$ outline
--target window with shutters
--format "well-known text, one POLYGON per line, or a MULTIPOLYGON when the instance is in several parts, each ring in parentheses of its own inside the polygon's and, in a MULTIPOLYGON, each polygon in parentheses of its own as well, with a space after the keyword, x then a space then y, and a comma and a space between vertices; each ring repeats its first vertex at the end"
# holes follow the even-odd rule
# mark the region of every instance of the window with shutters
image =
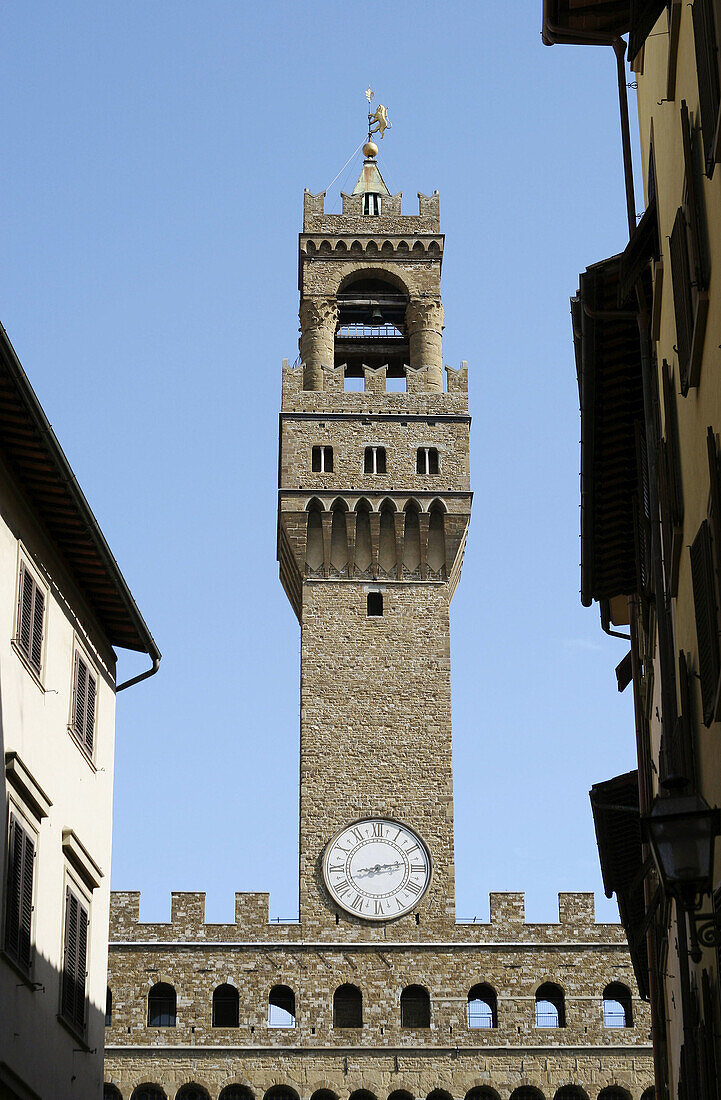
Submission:
POLYGON ((97 678, 85 656, 77 649, 74 658, 71 721, 70 728, 72 733, 89 757, 93 754, 96 713, 97 689, 97 678))
POLYGON ((9 815, 4 944, 5 951, 25 973, 29 973, 32 960, 33 901, 34 871, 36 851, 36 838, 12 810, 9 815))
POLYGON ((424 475, 434 475, 439 473, 439 461, 438 450, 433 447, 422 447, 417 449, 417 473, 424 475))
POLYGON ((717 691, 719 679, 719 651, 715 586, 710 529, 708 521, 704 519, 690 548, 691 573, 698 649, 698 669, 700 681, 704 725, 710 726, 715 716, 717 691))
POLYGON ((333 472, 333 448, 330 446, 313 446, 312 451, 312 472, 316 473, 333 472))
POLYGON ((677 596, 680 558, 683 541, 683 525, 684 511, 680 459, 675 381, 671 366, 663 359, 661 371, 664 417, 664 436, 660 442, 659 467, 659 493, 662 528, 662 541, 665 579, 667 594, 672 597, 677 596))
POLYGON ((40 675, 42 668, 46 597, 45 592, 34 577, 25 561, 20 561, 15 645, 37 675, 40 675))
POLYGON ((89 913, 85 903, 71 887, 67 885, 65 903, 65 922, 61 992, 61 1013, 64 1019, 79 1032, 84 1032, 86 1019, 87 938, 88 934, 89 913))
POLYGON ((378 446, 370 446, 365 448, 364 465, 364 473, 371 474, 386 474, 386 452, 384 447, 378 446))
POLYGON ((693 0, 692 13, 699 96, 699 109, 703 139, 706 175, 712 177, 715 163, 719 158, 719 109, 721 102, 717 32, 717 28, 715 24, 713 0, 693 0))

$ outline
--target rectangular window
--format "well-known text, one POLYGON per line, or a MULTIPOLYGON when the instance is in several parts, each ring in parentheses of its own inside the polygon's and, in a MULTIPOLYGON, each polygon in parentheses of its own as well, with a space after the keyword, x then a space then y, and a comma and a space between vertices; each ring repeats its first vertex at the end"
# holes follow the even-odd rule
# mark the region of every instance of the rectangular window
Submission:
POLYGON ((707 176, 712 177, 716 156, 715 143, 719 117, 719 107, 721 102, 718 61, 718 48, 712 0, 694 0, 692 7, 692 14, 699 94, 699 105, 705 157, 705 168, 707 176))
POLYGON ((95 723, 97 688, 97 679, 89 667, 88 662, 76 650, 74 664, 72 702, 71 730, 90 757, 93 751, 95 723))
POLYGON ((35 840, 23 827, 15 815, 10 812, 6 896, 5 931, 5 951, 27 973, 30 969, 32 958, 32 929, 35 840))
POLYGON ((436 475, 439 471, 439 458, 437 449, 429 447, 420 447, 417 452, 417 473, 424 475, 436 475))
POLYGON ((62 1016, 79 1031, 84 1031, 85 1026, 88 910, 68 885, 66 889, 66 901, 62 980, 61 1009, 62 1016))
POLYGON ((45 602, 45 596, 25 563, 21 561, 20 566, 16 643, 34 670, 39 674, 41 670, 42 660, 45 602))
POLYGON ((312 449, 312 472, 316 473, 333 472, 333 449, 329 446, 314 446, 312 449))
POLYGON ((698 663, 704 724, 709 727, 714 720, 717 687, 719 679, 719 652, 715 587, 710 529, 708 521, 704 519, 690 549, 691 570, 698 650, 698 663))
POLYGON ((376 193, 364 193, 363 200, 363 211, 364 215, 380 215, 381 211, 381 196, 376 193))
POLYGON ((372 474, 386 474, 386 453, 384 447, 371 446, 365 448, 364 472, 372 474))
POLYGON ((378 617, 383 615, 383 594, 377 591, 375 592, 369 592, 367 595, 367 617, 378 617))

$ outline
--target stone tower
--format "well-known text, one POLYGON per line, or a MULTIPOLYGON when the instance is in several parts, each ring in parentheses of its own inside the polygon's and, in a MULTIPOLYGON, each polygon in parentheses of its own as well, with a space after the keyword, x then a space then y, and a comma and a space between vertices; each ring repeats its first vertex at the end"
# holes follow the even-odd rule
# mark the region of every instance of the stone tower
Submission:
POLYGON ((438 196, 419 195, 419 214, 402 215, 399 195, 389 195, 373 156, 367 155, 354 194, 343 196, 343 214, 325 214, 323 195, 306 194, 300 257, 301 354, 294 368, 284 362, 280 441, 278 552, 282 583, 301 624, 300 920, 270 922, 267 893, 238 893, 231 922, 207 923, 203 894, 173 893, 169 923, 141 922, 139 893, 112 894, 104 1100, 651 1100, 653 1076, 647 1007, 635 996, 632 959, 620 925, 595 923, 592 894, 560 894, 557 924, 526 923, 523 894, 491 894, 489 922, 459 921, 455 917, 451 747, 449 605, 459 577, 470 511, 467 370, 442 369, 441 236, 438 196), (606 1023, 614 1003, 621 1011, 623 1027, 606 1023))
POLYGON ((279 551, 281 579, 301 623, 300 915, 304 927, 321 936, 350 921, 368 926, 369 934, 383 934, 377 925, 390 919, 427 928, 454 917, 449 606, 460 572, 470 509, 467 371, 447 368, 448 388, 443 385, 441 277, 444 238, 440 232, 438 195, 419 195, 419 214, 401 214, 401 194, 390 195, 373 157, 367 157, 353 194, 343 196, 343 214, 324 213, 324 195, 305 194, 304 222, 299 244, 300 364, 285 367, 280 432, 279 551), (362 840, 381 829, 389 840, 392 821, 409 826, 427 847, 431 874, 406 878, 410 895, 393 896, 397 855, 380 860, 394 869, 368 876, 368 892, 352 873, 323 871, 322 855, 335 832, 360 819, 362 840), (333 897, 334 875, 343 894, 333 897))

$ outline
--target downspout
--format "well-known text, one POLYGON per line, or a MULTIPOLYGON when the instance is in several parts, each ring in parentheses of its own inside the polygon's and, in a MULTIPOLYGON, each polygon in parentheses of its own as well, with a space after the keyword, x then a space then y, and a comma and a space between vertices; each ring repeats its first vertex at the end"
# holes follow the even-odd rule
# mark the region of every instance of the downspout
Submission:
POLYGON ((150 655, 152 660, 152 665, 150 669, 127 680, 116 686, 115 691, 116 695, 121 691, 133 686, 142 681, 151 677, 158 671, 161 658, 160 652, 156 652, 150 655))

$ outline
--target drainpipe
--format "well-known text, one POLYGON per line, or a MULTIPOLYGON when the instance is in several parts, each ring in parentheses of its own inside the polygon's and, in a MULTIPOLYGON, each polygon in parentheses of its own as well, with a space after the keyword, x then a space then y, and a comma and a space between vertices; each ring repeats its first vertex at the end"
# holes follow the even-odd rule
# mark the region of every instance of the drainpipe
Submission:
POLYGON ((116 686, 115 691, 116 694, 152 676, 158 671, 161 658, 160 654, 156 652, 150 655, 152 660, 152 664, 151 668, 142 673, 127 680, 116 686))

